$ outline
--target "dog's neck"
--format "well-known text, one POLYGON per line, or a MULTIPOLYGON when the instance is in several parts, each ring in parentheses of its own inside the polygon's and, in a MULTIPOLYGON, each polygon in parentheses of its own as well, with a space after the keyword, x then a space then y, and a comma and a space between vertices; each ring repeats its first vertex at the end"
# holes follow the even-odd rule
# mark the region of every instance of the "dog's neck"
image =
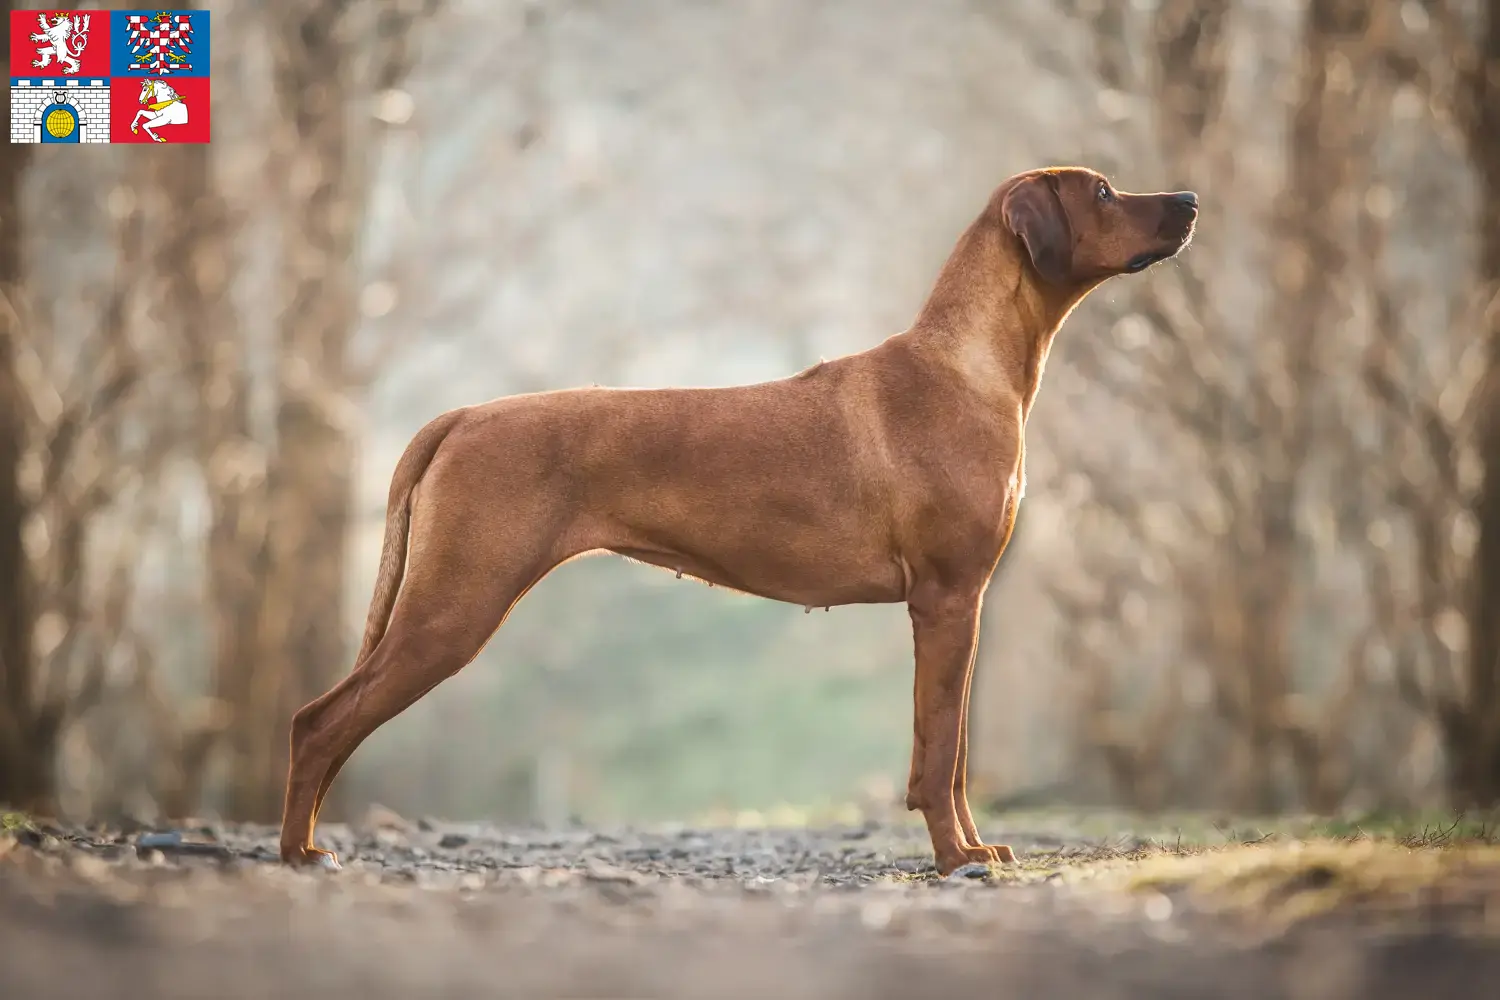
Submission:
POLYGON ((993 206, 966 230, 942 269, 932 291, 908 334, 914 345, 939 360, 980 396, 1001 405, 1020 404, 1023 423, 1032 408, 1053 338, 1066 317, 1090 289, 1055 289, 1039 277, 1018 237, 1003 223, 998 207, 993 206))

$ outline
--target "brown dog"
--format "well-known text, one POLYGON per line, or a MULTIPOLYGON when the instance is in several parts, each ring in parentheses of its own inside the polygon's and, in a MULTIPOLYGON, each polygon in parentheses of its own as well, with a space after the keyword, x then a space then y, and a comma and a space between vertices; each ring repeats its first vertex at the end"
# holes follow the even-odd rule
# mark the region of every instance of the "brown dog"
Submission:
POLYGON ((969 862, 1013 861, 1011 848, 982 844, 966 799, 968 701, 982 596, 1011 533, 1024 480, 1023 434, 1053 336, 1070 311, 1098 284, 1173 256, 1190 242, 1197 214, 1196 194, 1118 194, 1096 171, 1059 167, 1016 175, 1001 185, 953 250, 914 326, 867 351, 821 363, 788 379, 731 388, 646 390, 580 389, 508 397, 442 414, 417 433, 396 467, 390 488, 384 545, 361 650, 352 673, 297 713, 291 726, 291 758, 280 847, 283 861, 338 866, 335 856, 312 846, 317 811, 333 779, 362 740, 473 659, 523 595, 554 567, 580 555, 609 551, 743 592, 804 606, 906 602, 915 639, 915 726, 906 807, 922 811, 942 874, 969 862))

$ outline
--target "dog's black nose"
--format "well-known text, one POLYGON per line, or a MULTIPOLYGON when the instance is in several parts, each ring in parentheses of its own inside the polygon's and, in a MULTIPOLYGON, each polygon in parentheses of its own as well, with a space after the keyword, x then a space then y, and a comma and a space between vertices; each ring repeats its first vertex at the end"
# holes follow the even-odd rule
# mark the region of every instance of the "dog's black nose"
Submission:
POLYGON ((1195 211, 1198 209, 1199 205, 1198 197, 1195 192, 1185 191, 1170 195, 1168 199, 1181 204, 1195 211))

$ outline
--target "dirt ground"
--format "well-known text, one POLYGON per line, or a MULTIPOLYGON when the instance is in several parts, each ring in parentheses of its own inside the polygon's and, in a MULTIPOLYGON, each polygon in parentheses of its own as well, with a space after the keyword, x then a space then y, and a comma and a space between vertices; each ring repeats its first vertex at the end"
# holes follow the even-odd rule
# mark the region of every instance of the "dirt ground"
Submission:
POLYGON ((1080 1000, 1200 998, 1423 998, 1492 996, 1500 977, 1500 862, 1493 853, 1369 844, 1261 845, 1200 853, 1177 844, 990 826, 990 841, 1008 841, 1024 856, 1020 866, 938 879, 920 828, 896 824, 789 830, 698 829, 534 831, 376 817, 357 828, 323 827, 319 843, 342 851, 343 873, 291 871, 273 863, 273 829, 203 825, 164 833, 17 823, 0 836, 0 997, 28 998, 467 998, 915 998, 941 995, 1080 1000))

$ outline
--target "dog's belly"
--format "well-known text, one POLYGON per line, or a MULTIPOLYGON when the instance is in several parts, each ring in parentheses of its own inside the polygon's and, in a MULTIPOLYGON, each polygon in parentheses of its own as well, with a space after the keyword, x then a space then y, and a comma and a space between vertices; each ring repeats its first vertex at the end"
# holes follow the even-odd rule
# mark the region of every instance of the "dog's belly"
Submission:
POLYGON ((697 551, 687 546, 664 546, 636 543, 610 546, 613 553, 735 591, 807 607, 828 607, 847 604, 900 602, 905 599, 905 579, 899 563, 875 558, 864 560, 834 559, 819 563, 803 560, 769 540, 755 556, 737 556, 734 552, 697 551))
MULTIPOLYGON (((706 459, 695 468, 663 470, 647 489, 614 491, 589 513, 594 524, 604 526, 605 548, 625 556, 738 591, 805 606, 904 601, 905 580, 884 512, 847 468, 831 464, 815 470, 805 465, 770 465, 753 473, 742 473, 735 463, 706 459)), ((738 441, 718 454, 744 448, 738 441)))

